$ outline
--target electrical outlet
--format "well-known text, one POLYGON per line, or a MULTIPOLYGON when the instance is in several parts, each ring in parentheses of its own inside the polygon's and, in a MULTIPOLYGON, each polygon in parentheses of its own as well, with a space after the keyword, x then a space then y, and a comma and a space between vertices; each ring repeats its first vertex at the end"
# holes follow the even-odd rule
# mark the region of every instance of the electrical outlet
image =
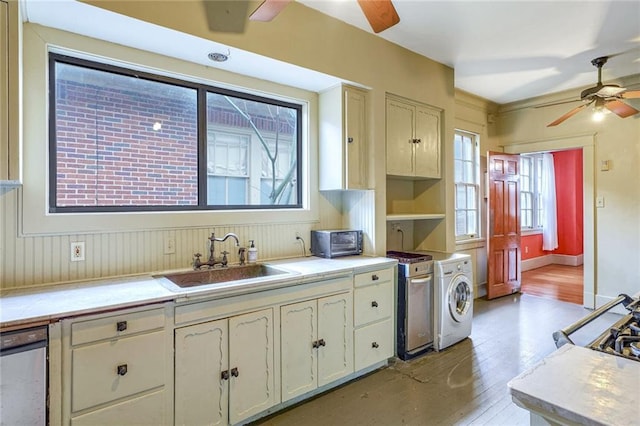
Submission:
POLYGON ((176 243, 175 242, 175 238, 173 237, 166 237, 164 241, 164 254, 166 255, 171 254, 175 254, 176 249, 175 248, 176 243))
POLYGON ((85 259, 85 243, 83 242, 71 242, 70 245, 70 260, 73 262, 80 261, 84 261, 85 259))
POLYGON ((398 230, 400 226, 399 223, 392 223, 391 226, 392 231, 396 231, 398 230))

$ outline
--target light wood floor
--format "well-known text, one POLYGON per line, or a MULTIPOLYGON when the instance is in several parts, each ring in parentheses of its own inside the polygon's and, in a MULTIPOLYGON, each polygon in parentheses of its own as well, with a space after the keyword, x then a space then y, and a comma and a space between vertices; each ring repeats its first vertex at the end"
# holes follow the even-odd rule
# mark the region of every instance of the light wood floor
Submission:
POLYGON ((582 305, 583 301, 584 271, 583 266, 548 265, 543 267, 527 271, 522 272, 521 283, 521 292, 542 297, 554 299, 582 305))
MULTIPOLYGON (((524 294, 517 294, 490 301, 475 299, 472 337, 440 352, 432 352, 408 362, 396 360, 390 366, 280 413, 259 421, 256 425, 285 426, 371 425, 376 426, 415 425, 529 425, 529 413, 512 402, 506 385, 512 378, 530 367, 555 350, 552 333, 587 315, 589 311, 578 305, 524 294)), ((606 314, 571 336, 577 345, 586 345, 619 318, 614 314, 606 314)))

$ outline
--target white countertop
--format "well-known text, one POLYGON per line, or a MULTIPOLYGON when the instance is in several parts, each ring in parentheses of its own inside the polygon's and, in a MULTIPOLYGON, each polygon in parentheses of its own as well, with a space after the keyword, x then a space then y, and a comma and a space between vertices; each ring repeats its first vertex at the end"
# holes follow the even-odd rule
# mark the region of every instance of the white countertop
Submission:
POLYGON ((583 347, 566 344, 545 358, 538 364, 511 380, 508 384, 514 402, 520 406, 546 418, 565 424, 576 424, 632 425, 638 423, 638 407, 640 407, 640 362, 635 361, 583 347))
POLYGON ((24 290, 5 290, 0 298, 0 328, 13 327, 46 321, 51 322, 67 317, 113 309, 123 308, 173 300, 180 302, 194 298, 213 298, 267 290, 279 287, 296 285, 315 280, 346 273, 361 272, 374 268, 391 266, 395 264, 395 260, 382 257, 352 256, 343 258, 329 259, 309 257, 263 262, 287 270, 286 274, 268 277, 186 288, 180 288, 171 284, 165 278, 155 278, 162 273, 130 277, 114 278, 56 285, 24 290))

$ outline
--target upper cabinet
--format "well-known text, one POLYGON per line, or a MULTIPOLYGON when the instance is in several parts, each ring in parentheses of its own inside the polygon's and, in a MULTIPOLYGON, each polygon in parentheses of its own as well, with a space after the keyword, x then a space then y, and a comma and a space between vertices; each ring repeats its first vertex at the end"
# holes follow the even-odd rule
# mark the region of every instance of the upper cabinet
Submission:
POLYGON ((18 185, 20 180, 20 164, 19 153, 17 104, 18 90, 18 27, 19 23, 18 12, 18 2, 8 2, 0 0, 0 187, 9 187, 18 185))
POLYGON ((366 125, 367 107, 367 92, 351 86, 340 85, 321 93, 319 98, 320 126, 319 130, 320 140, 319 146, 320 162, 320 190, 357 190, 368 189, 367 166, 367 129, 366 125))
POLYGON ((416 179, 425 178, 441 178, 441 166, 441 110, 412 101, 392 97, 388 97, 386 103, 386 133, 387 155, 387 175, 416 179))

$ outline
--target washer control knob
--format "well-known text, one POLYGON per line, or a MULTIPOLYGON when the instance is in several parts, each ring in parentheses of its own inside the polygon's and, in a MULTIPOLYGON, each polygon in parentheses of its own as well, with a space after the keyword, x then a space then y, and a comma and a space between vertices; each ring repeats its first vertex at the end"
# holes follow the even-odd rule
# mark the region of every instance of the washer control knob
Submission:
POLYGON ((462 268, 462 265, 461 264, 457 264, 457 268, 459 272, 462 268))

